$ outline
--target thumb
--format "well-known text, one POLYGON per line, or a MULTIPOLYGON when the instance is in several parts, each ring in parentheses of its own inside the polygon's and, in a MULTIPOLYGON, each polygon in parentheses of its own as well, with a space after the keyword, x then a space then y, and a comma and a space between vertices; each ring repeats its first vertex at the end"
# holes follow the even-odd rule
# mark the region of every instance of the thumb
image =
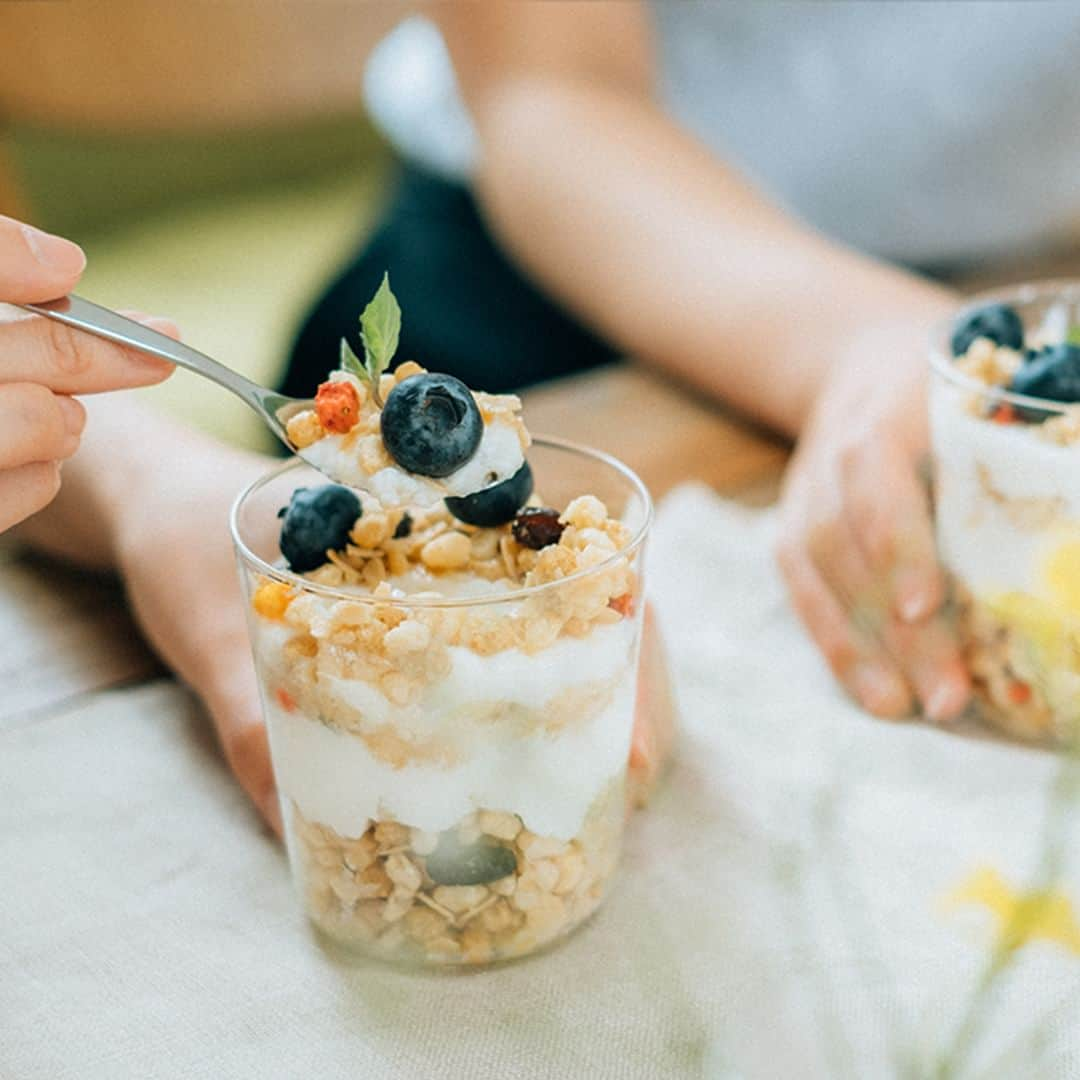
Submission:
POLYGON ((86 257, 79 246, 67 240, 6 217, 0 216, 0 302, 18 303, 46 301, 64 296, 74 288, 86 264, 86 257))
POLYGON ((244 790, 268 824, 278 836, 282 836, 282 823, 270 753, 268 734, 262 717, 255 677, 249 661, 225 686, 218 687, 206 697, 207 705, 229 767, 244 790))

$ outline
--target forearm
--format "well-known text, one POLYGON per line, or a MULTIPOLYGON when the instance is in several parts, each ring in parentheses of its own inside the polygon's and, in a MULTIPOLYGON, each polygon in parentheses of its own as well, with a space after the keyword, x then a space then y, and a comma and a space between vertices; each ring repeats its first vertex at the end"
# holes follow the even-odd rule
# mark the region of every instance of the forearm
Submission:
POLYGON ((79 451, 64 465, 61 492, 47 508, 15 529, 16 538, 38 549, 92 568, 117 569, 128 525, 140 505, 175 481, 177 471, 204 479, 209 489, 224 474, 235 474, 237 486, 270 460, 231 448, 199 432, 177 424, 123 393, 84 398, 89 418, 79 451))
POLYGON ((483 148, 477 181, 479 198, 496 232, 518 259, 548 290, 629 354, 665 368, 788 434, 798 434, 829 365, 858 331, 868 324, 910 322, 917 333, 951 305, 951 294, 938 286, 841 248, 783 214, 660 112, 647 98, 610 90, 601 83, 541 78, 506 80, 470 97, 483 148))

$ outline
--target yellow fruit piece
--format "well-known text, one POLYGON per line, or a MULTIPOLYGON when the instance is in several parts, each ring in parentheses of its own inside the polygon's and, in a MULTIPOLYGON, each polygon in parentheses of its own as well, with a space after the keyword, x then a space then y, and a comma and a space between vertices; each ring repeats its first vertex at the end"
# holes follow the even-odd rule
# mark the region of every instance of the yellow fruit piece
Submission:
POLYGON ((1080 538, 1074 538, 1056 546, 1050 554, 1043 567, 1043 578, 1048 594, 1070 614, 1080 616, 1080 538))
POLYGON ((260 615, 271 620, 278 621, 283 618, 287 609, 293 598, 290 589, 282 583, 270 581, 259 586, 255 593, 252 601, 254 610, 260 615))
POLYGON ((987 605, 992 615, 1003 623, 1017 631, 1044 651, 1052 650, 1065 634, 1065 613, 1049 601, 1021 592, 1009 592, 990 599, 987 605))

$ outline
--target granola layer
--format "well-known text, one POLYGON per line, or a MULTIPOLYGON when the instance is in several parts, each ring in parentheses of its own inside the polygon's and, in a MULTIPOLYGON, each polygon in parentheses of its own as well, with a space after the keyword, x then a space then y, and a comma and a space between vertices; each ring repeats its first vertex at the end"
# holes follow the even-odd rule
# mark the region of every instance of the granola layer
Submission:
POLYGON ((318 928, 339 944, 368 951, 406 964, 475 965, 524 956, 570 932, 590 915, 601 902, 617 863, 625 801, 622 780, 610 784, 595 800, 578 835, 568 841, 536 834, 515 813, 487 808, 472 812, 441 834, 420 830, 401 820, 379 819, 354 836, 345 836, 291 807, 287 824, 290 852, 302 887, 307 913, 318 928))

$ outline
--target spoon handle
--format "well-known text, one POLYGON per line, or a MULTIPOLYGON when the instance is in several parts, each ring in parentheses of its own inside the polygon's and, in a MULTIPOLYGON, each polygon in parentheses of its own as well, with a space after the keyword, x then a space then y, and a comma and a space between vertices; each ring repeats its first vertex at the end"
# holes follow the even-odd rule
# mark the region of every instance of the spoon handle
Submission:
POLYGON ((284 437, 284 428, 276 413, 278 407, 290 400, 256 383, 191 347, 117 313, 73 294, 66 297, 42 303, 27 303, 19 305, 26 310, 121 344, 161 357, 207 378, 232 391, 268 421, 279 437, 284 437))

